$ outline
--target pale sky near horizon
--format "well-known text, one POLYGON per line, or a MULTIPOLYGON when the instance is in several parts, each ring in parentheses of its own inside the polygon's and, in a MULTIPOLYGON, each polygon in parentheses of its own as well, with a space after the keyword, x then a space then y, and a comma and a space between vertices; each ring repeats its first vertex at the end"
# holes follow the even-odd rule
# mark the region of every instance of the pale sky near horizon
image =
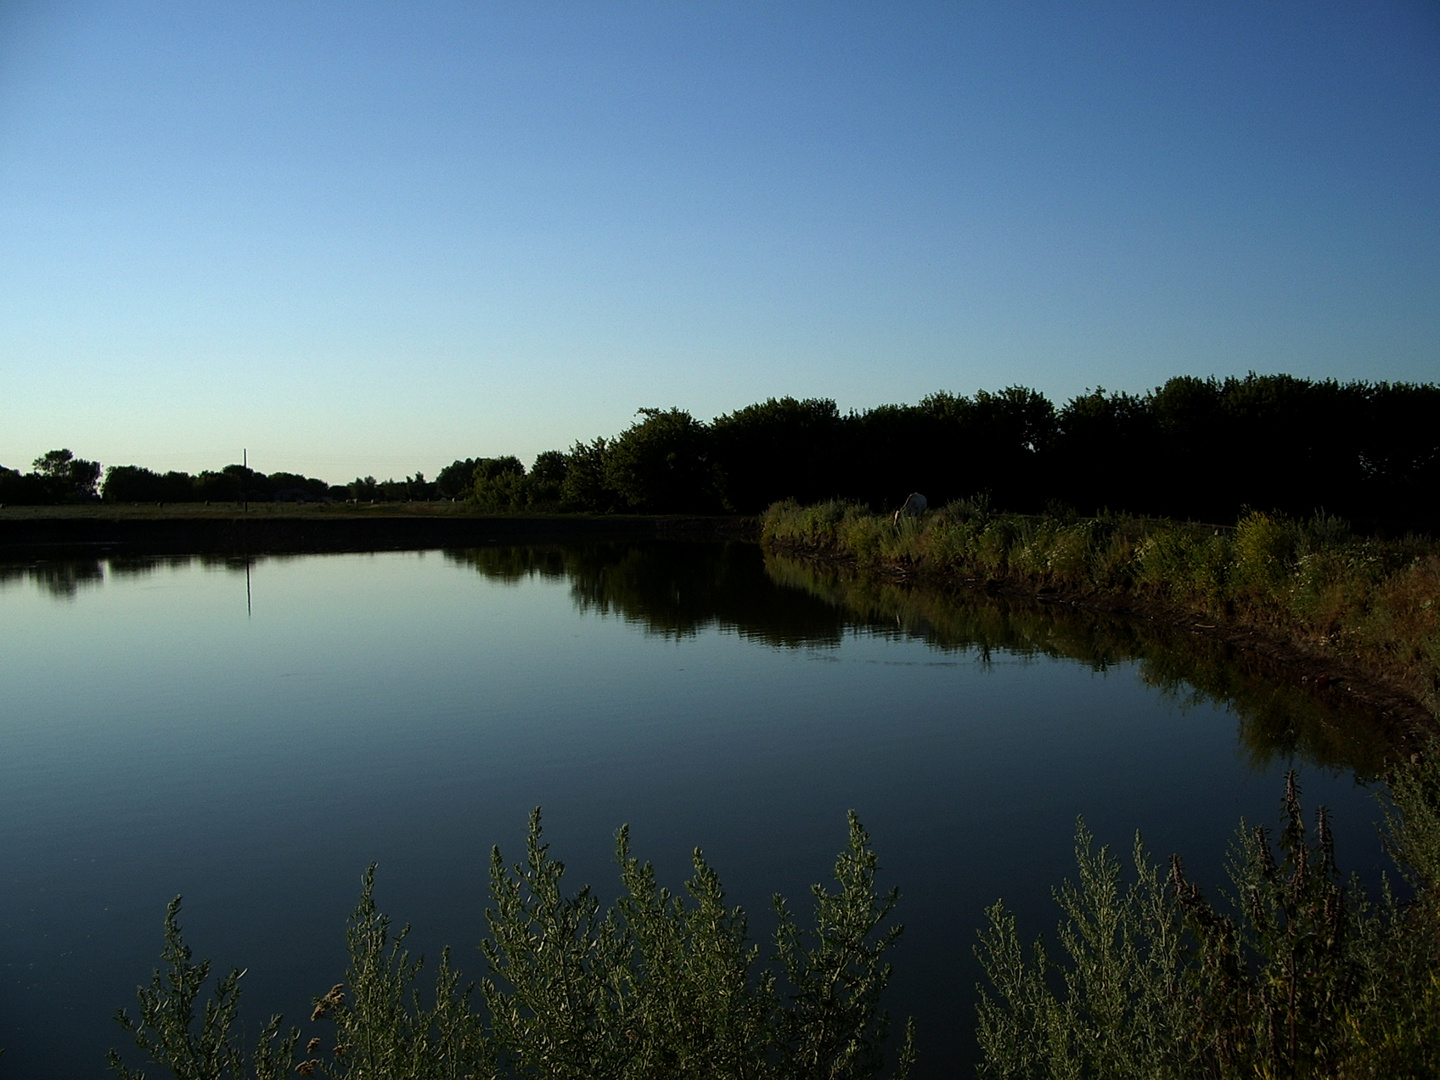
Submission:
POLYGON ((103 463, 197 470, 240 460, 332 480, 433 472, 456 457, 535 453, 623 430, 640 406, 679 406, 704 419, 774 396, 833 397, 843 410, 1022 383, 1060 402, 1092 386, 1141 392, 1176 374, 1241 375, 1250 370, 1346 380, 1440 381, 1440 5, 1423 0, 1340 3, 634 3, 0 2, 0 463, 16 469, 60 445, 103 463))

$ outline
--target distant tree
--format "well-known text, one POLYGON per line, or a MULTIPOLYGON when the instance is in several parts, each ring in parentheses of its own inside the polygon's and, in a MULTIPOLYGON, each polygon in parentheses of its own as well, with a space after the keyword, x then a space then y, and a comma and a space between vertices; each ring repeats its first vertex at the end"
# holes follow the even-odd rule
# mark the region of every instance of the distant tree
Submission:
POLYGON ((1050 492, 1052 479, 1043 473, 1043 454, 1052 445, 1056 432, 1056 412, 1052 403, 1036 390, 1012 385, 996 393, 979 390, 972 399, 964 441, 973 449, 972 469, 976 461, 986 461, 987 482, 965 484, 973 491, 983 487, 1003 502, 1017 509, 1040 510, 1050 492))
POLYGON ((194 482, 196 497, 203 501, 239 501, 241 497, 241 480, 232 474, 210 470, 204 470, 195 476, 194 482))
POLYGON ((50 494, 41 478, 36 473, 22 474, 16 470, 0 467, 0 504, 19 505, 30 505, 43 504, 50 501, 50 494))
POLYGON ((390 502, 397 502, 409 500, 410 487, 407 480, 398 481, 393 478, 389 478, 378 485, 378 497, 381 501, 390 502))
POLYGON ((610 485, 607 472, 607 462, 610 452, 610 443, 601 436, 588 443, 576 442, 567 456, 567 466, 562 485, 562 508, 569 511, 598 512, 610 512, 619 506, 620 498, 610 485))
POLYGON ((1054 438, 1056 427, 1056 412, 1052 403, 1042 394, 1032 389, 1016 385, 1008 387, 997 393, 978 391, 972 400, 972 421, 983 429, 986 435, 1005 447, 1033 454, 1046 449, 1054 438))
POLYGON ((322 480, 288 472, 276 472, 268 475, 266 479, 274 499, 278 501, 295 502, 321 501, 328 496, 329 485, 322 480))
POLYGON ((234 478, 237 490, 237 496, 245 501, 267 501, 273 498, 275 489, 268 476, 241 464, 232 463, 221 470, 222 474, 234 478))
POLYGON ((459 498, 468 497, 474 485, 474 470, 480 459, 476 458, 458 459, 441 469, 434 482, 438 495, 443 498, 459 498))
POLYGON ((1433 534, 1440 533, 1440 506, 1433 493, 1440 489, 1440 425, 1434 421, 1440 414, 1440 384, 1379 383, 1365 386, 1357 406, 1347 411, 1347 421, 1358 433, 1349 455, 1357 464, 1361 477, 1355 481, 1355 502, 1363 509, 1347 512, 1381 522, 1394 529, 1427 529, 1433 534))
MULTIPOLYGON (((378 482, 372 475, 338 488, 288 471, 262 475, 234 463, 217 472, 158 474, 135 465, 110 468, 103 496, 112 501, 225 500, 307 496, 389 501, 463 497, 492 512, 536 509, 582 512, 694 513, 729 509, 750 514, 786 497, 810 503, 837 496, 894 508, 912 491, 922 491, 933 505, 984 493, 997 509, 1032 511, 1059 505, 1088 513, 1105 509, 1226 523, 1248 508, 1305 517, 1318 510, 1349 519, 1359 531, 1440 530, 1440 506, 1429 493, 1440 488, 1440 385, 1343 382, 1251 373, 1242 378, 1174 377, 1145 395, 1088 390, 1057 409, 1039 392, 1018 386, 966 396, 939 390, 914 405, 885 404, 841 415, 833 399, 772 398, 704 423, 678 408, 641 410, 626 432, 538 455, 529 473, 515 456, 456 459, 431 482, 422 474, 378 482)), ((27 475, 0 467, 0 502, 20 504, 94 499, 101 467, 58 449, 41 456, 27 475)))
POLYGON ((1145 512, 1152 501, 1160 478, 1157 462, 1159 429, 1146 398, 1128 393, 1110 393, 1099 387, 1069 400, 1057 414, 1056 433, 1046 464, 1053 484, 1048 496, 1087 514, 1103 510, 1145 512))
POLYGON ((414 476, 406 477, 406 498, 410 501, 429 501, 434 499, 438 493, 435 484, 426 480, 422 472, 417 470, 414 476))
POLYGON ((53 502, 69 502, 92 501, 98 498, 97 489, 102 469, 99 463, 76 458, 68 448, 48 452, 33 461, 33 468, 53 502))
POLYGON ((478 508, 491 512, 512 512, 524 509, 528 501, 525 468, 518 458, 508 455, 497 458, 483 458, 478 460, 473 471, 474 478, 471 498, 478 508))
POLYGON ((107 471, 101 490, 101 497, 108 502, 162 501, 163 480, 159 475, 146 468, 131 465, 111 466, 107 471))
POLYGON ((912 491, 922 492, 934 505, 984 492, 1014 509, 1043 505, 1040 456, 1054 434, 1054 408, 1042 394, 1023 387, 1011 387, 996 393, 980 390, 972 398, 943 391, 926 396, 918 405, 883 405, 843 418, 835 457, 846 487, 834 493, 894 509, 912 491))
POLYGON ((347 486, 349 497, 359 501, 373 501, 380 497, 379 484, 374 476, 367 476, 363 478, 357 478, 347 486))
POLYGON ((528 474, 531 505, 538 508, 556 509, 561 506, 564 495, 564 486, 569 470, 569 457, 563 451, 551 450, 538 454, 528 474))
POLYGON ((68 477, 71 464, 74 459, 73 453, 68 449, 51 450, 35 459, 32 464, 33 470, 39 475, 47 480, 68 477))

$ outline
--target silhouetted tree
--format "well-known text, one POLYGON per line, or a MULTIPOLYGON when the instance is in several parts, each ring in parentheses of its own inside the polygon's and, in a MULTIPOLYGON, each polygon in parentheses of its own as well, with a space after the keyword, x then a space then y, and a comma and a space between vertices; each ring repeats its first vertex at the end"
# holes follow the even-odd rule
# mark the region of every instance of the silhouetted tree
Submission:
POLYGON ((51 501, 49 492, 41 477, 34 473, 22 474, 16 470, 0 467, 0 504, 19 505, 30 505, 43 504, 51 501))
POLYGON ((272 498, 277 501, 296 502, 306 502, 319 501, 328 497, 329 485, 322 480, 288 472, 276 472, 269 474, 266 478, 272 498))
POLYGON ((791 497, 802 502, 815 502, 847 491, 850 478, 843 475, 839 455, 842 438, 842 421, 834 400, 782 398, 765 401, 716 418, 711 427, 714 459, 722 475, 726 500, 733 510, 754 514, 772 503, 791 497))
MULTIPOLYGON (((1057 409, 1042 393, 1020 386, 966 396, 940 390, 914 405, 887 404, 841 415, 833 399, 772 398, 703 423, 679 408, 639 410, 637 421, 614 439, 599 438, 538 456, 529 474, 515 457, 456 459, 431 483, 419 472, 402 480, 357 479, 342 490, 294 473, 259 474, 234 463, 217 472, 157 474, 137 466, 114 466, 106 476, 105 498, 115 501, 225 500, 344 494, 359 500, 389 501, 465 497, 483 509, 661 513, 756 512, 785 497, 809 503, 837 496, 892 508, 917 489, 935 505, 983 493, 997 510, 1035 511, 1058 503, 1088 513, 1106 509, 1228 523, 1246 508, 1306 517, 1319 509, 1350 520, 1361 531, 1440 530, 1440 423, 1440 385, 1322 381, 1251 373, 1243 378, 1174 377, 1144 395, 1088 390, 1057 409)), ((38 457, 30 474, 0 468, 0 503, 39 503, 93 499, 100 467, 60 449, 38 457)))
POLYGON ((666 410, 647 408, 639 410, 641 419, 620 435, 609 448, 605 473, 610 487, 619 495, 626 509, 648 513, 702 513, 718 511, 723 506, 719 471, 711 460, 709 428, 678 408, 666 410))
POLYGON ((101 497, 108 502, 186 502, 196 499, 194 479, 187 473, 172 471, 162 475, 136 465, 110 466, 101 489, 101 497))
POLYGON ((90 501, 98 498, 97 487, 101 473, 101 466, 96 462, 76 458, 69 449, 51 450, 36 459, 32 466, 49 497, 48 501, 56 503, 90 501))
POLYGON ((1045 463, 1053 484, 1050 496, 1089 514, 1105 508, 1141 510, 1154 493, 1161 473, 1157 468, 1158 426, 1147 399, 1127 393, 1109 394, 1101 387, 1071 399, 1057 414, 1057 428, 1052 450, 1045 463))
POLYGON ((374 476, 367 476, 362 478, 358 477, 346 486, 349 498, 359 501, 371 501, 378 497, 378 482, 374 476))
POLYGON ((537 456, 528 474, 531 506, 545 509, 559 509, 563 501, 565 481, 569 471, 569 457, 562 451, 551 450, 543 452, 537 456))

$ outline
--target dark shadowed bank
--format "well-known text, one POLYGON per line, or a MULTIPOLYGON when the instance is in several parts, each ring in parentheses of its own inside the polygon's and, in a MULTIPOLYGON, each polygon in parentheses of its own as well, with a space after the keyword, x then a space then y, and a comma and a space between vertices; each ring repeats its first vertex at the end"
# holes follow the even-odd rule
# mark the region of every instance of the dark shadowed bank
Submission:
POLYGON ((76 507, 69 515, 50 507, 42 514, 0 510, 0 556, 11 559, 32 557, 59 558, 105 554, 135 555, 305 553, 462 548, 493 544, 742 539, 758 536, 756 520, 734 517, 610 515, 478 516, 459 513, 408 512, 378 507, 379 512, 257 509, 247 513, 231 511, 166 513, 163 508, 101 512, 76 507))

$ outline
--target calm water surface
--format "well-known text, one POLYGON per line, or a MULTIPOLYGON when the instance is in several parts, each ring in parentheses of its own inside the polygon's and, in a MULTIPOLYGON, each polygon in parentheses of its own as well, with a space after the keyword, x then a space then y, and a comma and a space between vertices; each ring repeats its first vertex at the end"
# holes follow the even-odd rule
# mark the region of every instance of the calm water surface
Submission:
POLYGON ((477 976, 489 848, 520 855, 528 811, 542 805, 548 838, 574 886, 591 881, 612 898, 614 829, 630 822, 635 850, 674 888, 688 876, 690 849, 700 845, 763 939, 775 890, 804 912, 810 883, 827 879, 853 807, 872 833, 887 884, 900 885, 903 936, 890 1006, 919 1020, 923 1076, 951 1075, 969 1056, 977 971, 970 954, 985 906, 1003 895, 1028 936, 1054 930, 1049 888, 1070 872, 1075 821, 1082 814, 1101 840, 1127 851, 1137 825, 1157 857, 1181 850, 1195 879, 1220 884, 1224 849, 1238 819, 1274 821, 1285 768, 1299 766, 1307 803, 1335 809, 1341 866, 1372 875, 1383 862, 1371 823, 1379 814, 1352 766, 1367 759, 1334 709, 1314 721, 1290 690, 1124 627, 945 601, 822 577, 739 544, 272 557, 245 564, 193 560, 34 564, 0 570, 0 1042, 6 1076, 104 1076, 104 1049, 125 1044, 111 1017, 156 964, 164 903, 183 893, 182 921, 196 954, 248 969, 242 1013, 252 1026, 275 1010, 298 1022, 344 969, 343 927, 365 866, 379 862, 377 899, 428 956, 450 942, 463 971, 477 976))

